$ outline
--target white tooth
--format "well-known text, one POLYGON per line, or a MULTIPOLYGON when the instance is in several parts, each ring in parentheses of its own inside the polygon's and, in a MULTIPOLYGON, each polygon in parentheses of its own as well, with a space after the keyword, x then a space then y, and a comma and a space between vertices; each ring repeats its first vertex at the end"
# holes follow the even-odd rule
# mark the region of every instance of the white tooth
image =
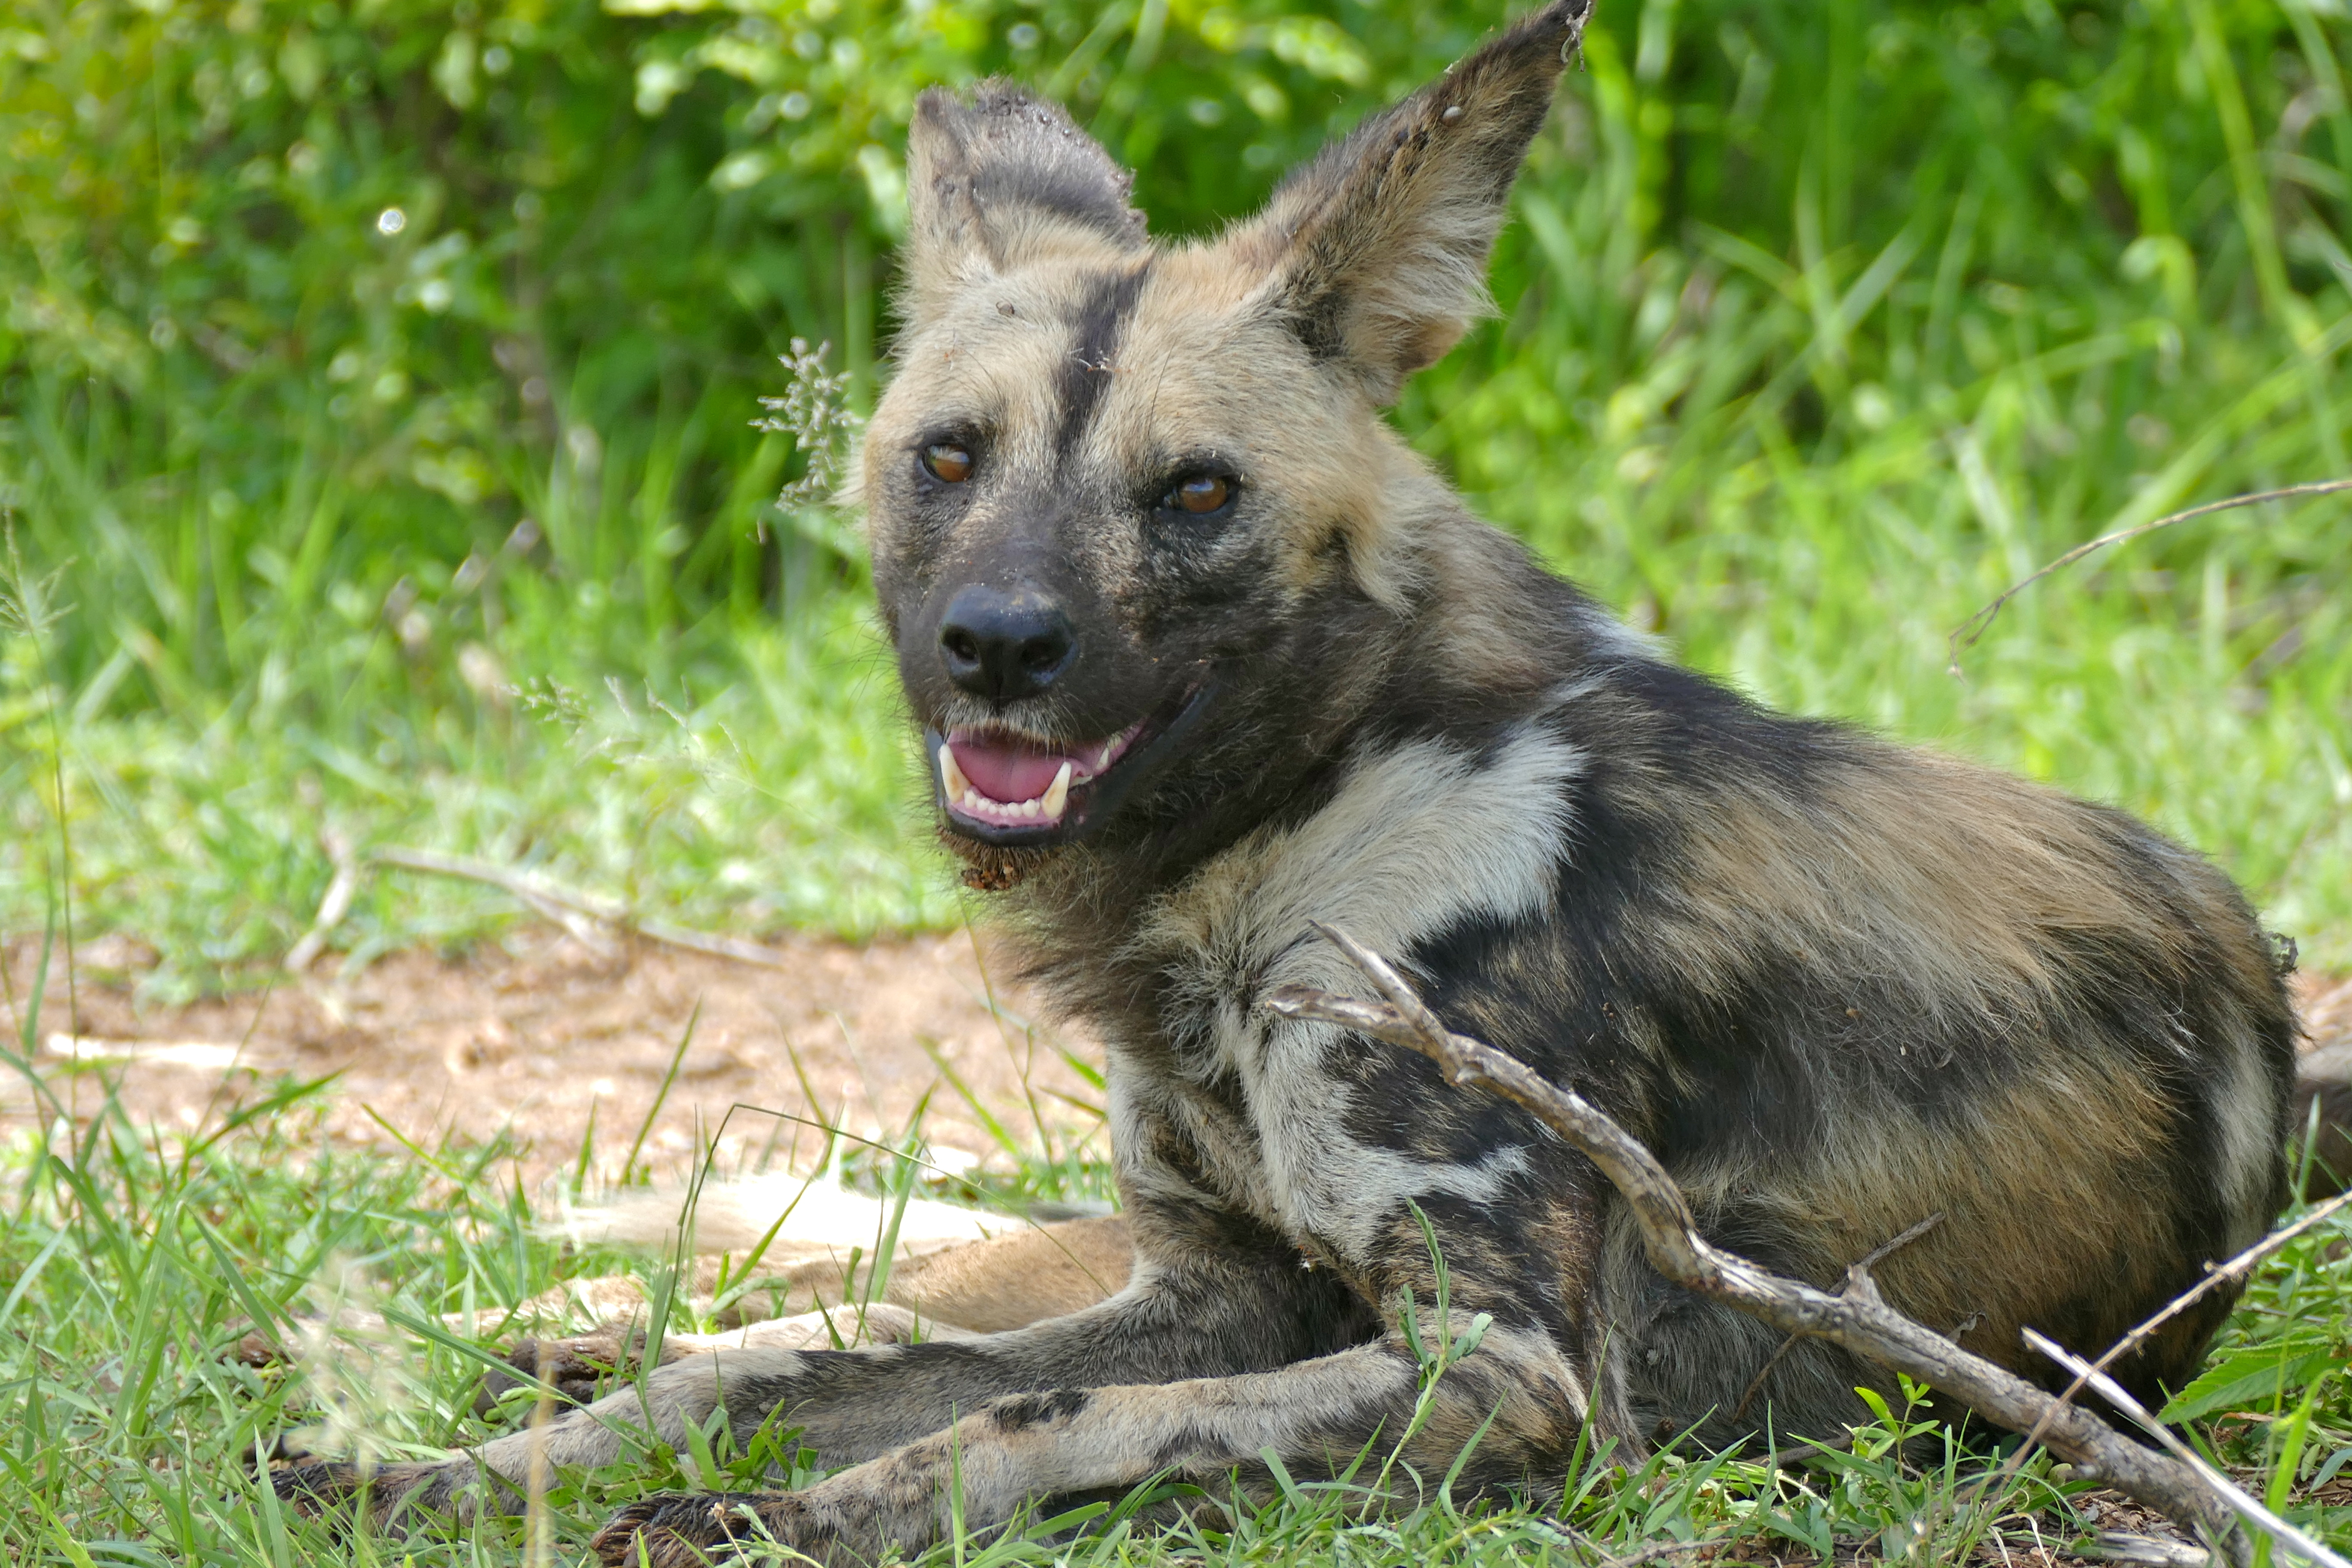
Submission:
POLYGON ((1073 773, 1073 762, 1065 760, 1045 793, 1035 805, 1042 818, 1048 821, 1057 821, 1063 816, 1073 773))
POLYGON ((961 805, 971 791, 968 781, 962 773, 955 759, 951 747, 942 744, 939 753, 943 794, 951 804, 961 805))

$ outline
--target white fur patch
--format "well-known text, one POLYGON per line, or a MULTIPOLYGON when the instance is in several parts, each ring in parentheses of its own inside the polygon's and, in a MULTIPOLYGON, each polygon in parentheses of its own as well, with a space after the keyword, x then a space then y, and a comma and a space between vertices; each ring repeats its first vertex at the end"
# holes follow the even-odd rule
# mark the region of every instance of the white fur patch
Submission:
POLYGON ((1532 725, 1523 725, 1485 762, 1437 741, 1420 741, 1353 760, 1333 801, 1305 824, 1280 836, 1255 836, 1213 863, 1171 897, 1147 929, 1147 943, 1187 948, 1214 969, 1218 992, 1228 994, 1233 979, 1251 973, 1263 987, 1295 982, 1360 990, 1364 983, 1342 956, 1307 932, 1310 920, 1340 926, 1377 951, 1392 955, 1466 917, 1528 918, 1547 912, 1570 819, 1563 788, 1584 766, 1578 748, 1532 725))
POLYGON ((1181 966, 1193 970, 1188 1000, 1213 1011, 1218 1052, 1239 1071, 1260 1141, 1269 1208, 1288 1226, 1361 1255, 1406 1198, 1438 1191, 1491 1203, 1529 1162, 1525 1147, 1494 1149, 1473 1165, 1440 1165, 1353 1142, 1345 1126, 1350 1097, 1328 1077, 1324 1059, 1340 1032, 1329 1026, 1273 1020, 1255 1005, 1273 987, 1299 983, 1360 995, 1368 984, 1336 950, 1309 932, 1310 920, 1337 926, 1392 958, 1465 919, 1538 919, 1549 911, 1571 818, 1565 788, 1584 765, 1578 749, 1534 724, 1525 724, 1482 760, 1434 739, 1356 758, 1332 802, 1307 823, 1285 834, 1245 840, 1170 900, 1147 939, 1179 948, 1181 966))
POLYGON ((2222 1044, 2230 1058, 2226 1087, 2214 1101, 2227 1205, 2234 1219, 2229 1245, 2232 1251, 2252 1244, 2265 1229, 2271 1216, 2267 1205, 2278 1158, 2273 1089, 2254 1042, 2241 1030, 2222 1044))

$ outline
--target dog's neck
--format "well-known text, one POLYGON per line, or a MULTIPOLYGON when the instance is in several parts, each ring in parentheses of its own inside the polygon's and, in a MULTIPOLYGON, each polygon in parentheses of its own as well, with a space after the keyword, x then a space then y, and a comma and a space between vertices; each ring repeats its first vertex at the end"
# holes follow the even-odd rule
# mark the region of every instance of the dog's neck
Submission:
POLYGON ((1343 581, 1300 612, 1290 639, 1260 658, 1272 673, 1237 680, 1227 700, 1249 707, 1229 712, 1200 764, 1208 776, 1164 780, 1161 809, 1100 838, 1020 859, 977 862, 983 878, 1000 867, 1010 873, 990 900, 1015 961, 1059 1009, 1107 1031, 1156 1014, 1157 960, 1143 936, 1160 906, 1225 857, 1302 825, 1325 806, 1352 762, 1412 739, 1434 736, 1473 752, 1499 726, 1529 712, 1580 667, 1623 652, 1629 634, 1577 589, 1536 563, 1518 542, 1455 504, 1416 551, 1411 594, 1402 616, 1343 581))

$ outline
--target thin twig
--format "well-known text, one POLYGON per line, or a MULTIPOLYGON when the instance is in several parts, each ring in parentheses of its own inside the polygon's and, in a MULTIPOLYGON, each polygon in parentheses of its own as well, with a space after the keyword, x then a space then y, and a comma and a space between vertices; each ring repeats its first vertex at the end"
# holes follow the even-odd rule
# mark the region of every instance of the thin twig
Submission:
POLYGON ((1635 1568, 1639 1565, 1720 1544, 1704 1541, 1674 1541, 1645 1543, 1622 1554, 1612 1553, 1588 1538, 1585 1543, 1591 1545, 1598 1557, 1598 1568, 1635 1568))
POLYGON ((1318 923, 1313 929, 1347 954, 1385 1000, 1385 1005, 1334 995, 1309 986, 1283 986, 1263 1004, 1279 1016, 1324 1021, 1414 1050, 1436 1062, 1449 1084, 1483 1089, 1524 1108, 1592 1161, 1622 1197, 1653 1266, 1675 1285, 1735 1307, 1787 1333, 1818 1337, 1921 1381, 2010 1430, 2046 1426, 2048 1446, 2141 1502, 2251 1557, 2236 1508, 2191 1468, 2129 1441, 2087 1411, 2056 1403, 2048 1393, 1890 1308, 1865 1268, 1853 1268, 1837 1296, 1769 1273, 1704 1239, 1679 1186, 1644 1146, 1580 1095, 1555 1085, 1487 1044, 1448 1032, 1391 965, 1341 931, 1318 923))
POLYGON ((349 911, 359 886, 360 868, 349 844, 341 835, 331 830, 321 834, 321 845, 328 850, 334 870, 310 928, 286 954, 282 966, 290 974, 301 974, 323 950, 326 942, 349 911))
MULTIPOLYGON (((1864 1256, 1853 1267, 1867 1270, 1897 1250, 1927 1234, 1945 1219, 1945 1212, 1939 1210, 1910 1226, 1864 1256)), ((1753 1401, 1771 1373, 1800 1341, 1801 1336, 1792 1334, 1783 1339, 1749 1383, 1730 1416, 1735 1424, 1744 1419, 1753 1401)))
POLYGON ((2261 503, 2352 490, 2352 479, 2340 479, 2242 495, 2181 510, 2145 522, 2112 531, 2069 550, 2005 591, 1951 632, 1948 639, 1948 674, 1960 676, 1959 655, 1975 645, 2009 602, 2039 581, 2109 545, 2125 542, 2179 522, 2219 512, 2261 503))
POLYGON ((374 851, 373 859, 411 870, 471 880, 501 889, 588 942, 594 940, 594 927, 604 926, 665 945, 768 968, 787 968, 791 962, 786 955, 766 946, 631 916, 622 902, 573 889, 471 858, 390 846, 374 851))
MULTIPOLYGON (((2207 1273, 2205 1277, 2126 1334, 2089 1365, 2092 1373, 2102 1373, 2145 1343, 2159 1328, 2223 1283, 2242 1281, 2257 1265, 2288 1243, 2352 1205, 2352 1191, 2315 1206, 2300 1220, 2270 1234, 2207 1273)), ((2003 1484, 2018 1471, 2044 1434, 2045 1423, 2038 1420, 2000 1469, 1979 1481, 1971 1501, 2003 1484)), ((2068 1405, 2089 1383, 2091 1373, 2079 1374, 2054 1397, 2057 1405, 2068 1405)))
POLYGON ((2074 1373, 2157 1439, 2181 1463, 2193 1470, 2242 1516, 2313 1562, 2333 1568, 2352 1568, 2344 1558, 2279 1517, 2243 1490, 2227 1475, 2212 1466, 2106 1373, 2029 1327, 2022 1333, 2031 1347, 2074 1373))

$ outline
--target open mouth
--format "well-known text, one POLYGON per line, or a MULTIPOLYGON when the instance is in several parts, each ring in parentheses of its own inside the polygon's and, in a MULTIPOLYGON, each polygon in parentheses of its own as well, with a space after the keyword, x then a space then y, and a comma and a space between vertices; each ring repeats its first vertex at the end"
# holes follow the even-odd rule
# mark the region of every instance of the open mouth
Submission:
POLYGON ((982 726, 924 732, 939 798, 957 831, 987 843, 1006 847, 1045 844, 1069 839, 1108 816, 1137 780, 1154 767, 1202 710, 1210 687, 1204 682, 1191 687, 1160 712, 1102 740, 1077 744, 1050 742, 1008 729, 982 726))

